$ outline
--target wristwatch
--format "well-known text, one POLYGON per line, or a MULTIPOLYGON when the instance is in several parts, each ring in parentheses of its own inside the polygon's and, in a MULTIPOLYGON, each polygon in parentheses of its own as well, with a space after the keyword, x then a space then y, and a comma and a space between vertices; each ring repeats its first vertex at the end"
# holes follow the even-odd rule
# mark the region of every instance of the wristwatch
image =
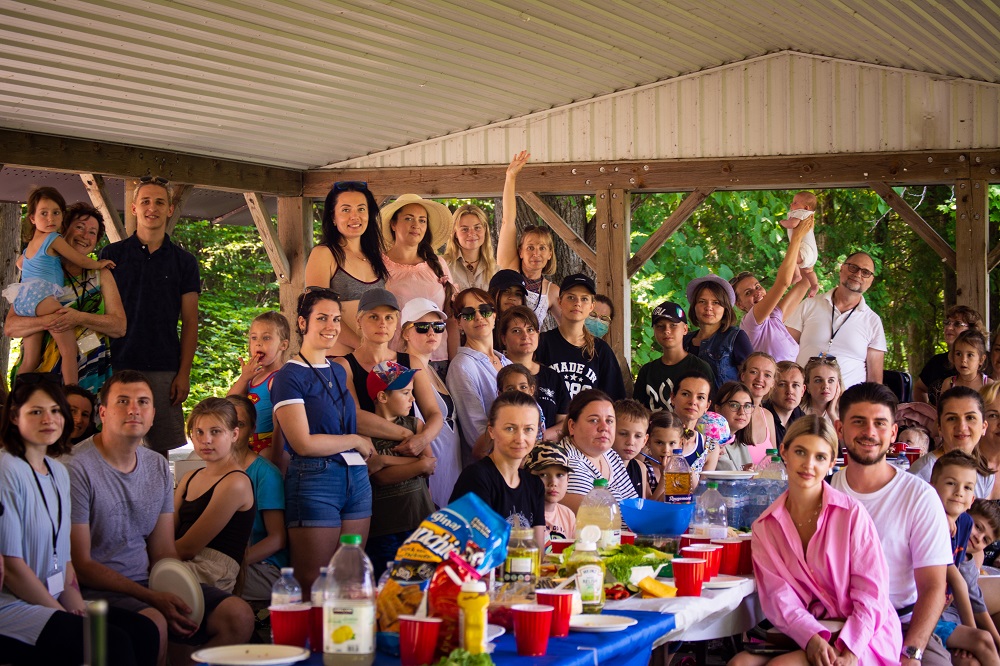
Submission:
POLYGON ((904 646, 901 652, 901 657, 918 661, 922 660, 923 653, 923 649, 912 646, 904 646))

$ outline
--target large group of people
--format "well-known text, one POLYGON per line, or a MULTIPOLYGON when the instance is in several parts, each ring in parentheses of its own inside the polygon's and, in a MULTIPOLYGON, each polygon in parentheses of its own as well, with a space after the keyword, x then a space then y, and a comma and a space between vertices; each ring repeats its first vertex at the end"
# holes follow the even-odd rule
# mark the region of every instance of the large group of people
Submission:
MULTIPOLYGON (((917 403, 904 405, 881 383, 886 342, 880 319, 864 300, 877 274, 872 256, 854 252, 841 263, 835 289, 815 295, 814 195, 799 192, 790 206, 788 249, 769 290, 748 272, 727 280, 709 273, 686 285, 687 306, 668 300, 652 308, 650 326, 663 355, 639 368, 632 390, 605 336, 614 311, 587 274, 570 274, 555 284, 554 235, 544 227, 516 228, 516 177, 530 157, 521 151, 508 166, 496 253, 486 213, 471 204, 455 209, 409 193, 380 208, 365 182, 336 182, 323 204, 320 242, 310 253, 294 319, 272 311, 255 317, 230 395, 203 400, 183 419, 197 337, 199 278, 197 258, 172 242, 164 230, 173 210, 168 182, 145 177, 135 192, 136 233, 89 258, 104 232, 100 213, 83 203, 68 207, 51 187, 31 194, 24 264, 52 264, 37 274, 24 270, 4 332, 25 339, 0 422, 0 580, 0 661, 79 664, 85 599, 107 599, 113 663, 188 663, 193 646, 246 642, 283 566, 292 566, 306 596, 344 534, 359 534, 379 573, 423 517, 470 491, 510 522, 533 530, 540 546, 553 536, 573 537, 577 507, 602 478, 617 499, 664 499, 664 468, 671 455, 683 456, 694 473, 755 469, 776 448, 788 466, 788 490, 753 525, 754 566, 767 618, 803 650, 778 659, 821 664, 944 662, 951 657, 994 665, 999 638, 965 558, 982 558, 1000 532, 996 471, 1000 462, 1000 393, 985 369, 991 361, 981 316, 968 308, 950 308, 944 330, 949 352, 933 357, 916 382, 917 403), (180 597, 149 588, 150 567, 174 557, 197 576, 205 596, 205 618, 196 625, 180 597), (890 446, 903 439, 902 425, 924 453, 907 474, 885 460, 890 446), (189 441, 204 466, 173 480, 165 454, 189 441), (825 484, 843 445, 850 463, 825 484), (956 619, 941 619, 949 587, 956 619), (844 628, 832 635, 823 619, 842 619, 844 628)), ((736 662, 754 665, 766 658, 743 653, 736 662)))

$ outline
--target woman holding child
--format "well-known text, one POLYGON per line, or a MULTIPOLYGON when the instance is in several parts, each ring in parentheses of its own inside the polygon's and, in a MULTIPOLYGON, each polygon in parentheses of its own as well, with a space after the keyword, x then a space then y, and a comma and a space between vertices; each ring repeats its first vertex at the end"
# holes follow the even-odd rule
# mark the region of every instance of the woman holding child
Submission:
MULTIPOLYGON (((888 588, 888 567, 875 525, 860 503, 823 482, 836 459, 838 444, 833 427, 824 419, 811 415, 790 425, 785 437, 789 487, 753 524, 753 563, 764 613, 778 630, 793 640, 802 650, 780 658, 782 663, 841 664, 894 664, 900 661, 902 634, 898 616, 884 590, 888 588), (844 625, 836 636, 819 620, 842 620, 844 625)), ((755 666, 766 663, 769 658, 742 652, 730 662, 730 666, 755 666)))
POLYGON ((292 565, 306 598, 320 567, 326 565, 336 550, 341 533, 361 535, 363 542, 367 537, 371 512, 372 495, 366 462, 374 452, 371 440, 357 434, 356 406, 350 395, 345 370, 326 358, 336 344, 341 328, 342 313, 338 295, 321 288, 303 294, 298 298, 296 328, 301 341, 299 353, 283 366, 273 383, 274 418, 282 433, 291 458, 285 480, 286 520, 292 565))
POLYGON ((315 287, 329 289, 342 299, 344 319, 343 331, 330 351, 331 356, 341 356, 353 350, 359 343, 355 326, 358 299, 367 289, 384 287, 390 275, 383 258, 384 248, 378 206, 365 182, 343 181, 334 184, 324 203, 321 226, 321 241, 310 253, 306 268, 305 283, 307 289, 315 287))

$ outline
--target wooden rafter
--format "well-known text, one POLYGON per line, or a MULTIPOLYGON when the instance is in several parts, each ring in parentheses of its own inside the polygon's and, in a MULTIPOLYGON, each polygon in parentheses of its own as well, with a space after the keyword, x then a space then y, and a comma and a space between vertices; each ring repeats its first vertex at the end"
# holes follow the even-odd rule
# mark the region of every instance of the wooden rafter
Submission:
POLYGON ((606 295, 611 299, 616 315, 611 324, 611 345, 618 358, 626 385, 631 384, 631 372, 630 368, 631 292, 630 280, 627 271, 631 219, 630 196, 626 189, 598 190, 595 195, 597 232, 596 237, 597 250, 596 283, 598 292, 606 295))
POLYGON ((987 267, 988 271, 992 271, 1000 262, 1000 243, 989 252, 987 262, 987 267))
POLYGON ((683 223, 687 221, 702 202, 713 193, 714 188, 706 187, 697 189, 687 194, 670 216, 661 223, 660 227, 651 234, 644 243, 629 260, 627 266, 627 273, 629 278, 635 275, 663 244, 683 223))
POLYGON ((193 192, 194 186, 187 184, 172 184, 171 204, 173 211, 168 221, 166 229, 166 233, 173 234, 177 224, 181 217, 184 205, 193 192))
POLYGON ((988 183, 983 180, 958 179, 955 183, 955 199, 956 205, 955 228, 957 266, 956 271, 956 302, 974 309, 984 316, 984 330, 990 330, 989 311, 989 287, 987 266, 988 207, 988 183))
POLYGON ((251 192, 244 193, 248 208, 262 240, 266 252, 270 260, 279 284, 286 284, 290 283, 291 270, 287 256, 278 238, 277 231, 272 222, 263 198, 259 193, 251 192))
POLYGON ((542 219, 583 261, 587 266, 596 271, 597 259, 595 251, 549 206, 534 192, 526 191, 518 194, 542 219))
POLYGON ((880 196, 913 230, 920 237, 954 270, 956 267, 956 251, 901 197, 895 192, 889 184, 875 181, 867 185, 880 196))
MULTIPOLYGON (((710 187, 720 190, 782 189, 865 187, 873 180, 893 185, 918 184, 952 184, 956 178, 981 178, 994 182, 1000 181, 1000 150, 967 150, 837 154, 795 156, 563 163, 526 165, 518 176, 518 186, 529 191, 557 194, 592 194, 597 188, 622 189, 637 192, 668 192, 710 187)), ((506 166, 454 166, 448 167, 343 169, 306 171, 304 178, 304 196, 324 197, 337 180, 365 180, 376 196, 394 192, 412 192, 433 198, 495 196, 502 191, 506 166)))
POLYGON ((79 174, 93 206, 100 212, 104 220, 106 232, 110 242, 117 242, 126 238, 125 226, 118 211, 107 192, 103 176, 96 174, 79 174))

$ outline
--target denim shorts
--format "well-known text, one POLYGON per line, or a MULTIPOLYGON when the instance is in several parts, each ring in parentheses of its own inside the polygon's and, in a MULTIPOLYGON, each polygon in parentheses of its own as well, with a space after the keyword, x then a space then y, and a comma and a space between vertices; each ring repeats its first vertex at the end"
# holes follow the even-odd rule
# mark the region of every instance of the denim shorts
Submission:
POLYGON ((340 455, 324 457, 292 456, 285 479, 285 515, 287 527, 341 527, 342 521, 370 518, 372 511, 372 491, 366 465, 348 466, 340 455))

